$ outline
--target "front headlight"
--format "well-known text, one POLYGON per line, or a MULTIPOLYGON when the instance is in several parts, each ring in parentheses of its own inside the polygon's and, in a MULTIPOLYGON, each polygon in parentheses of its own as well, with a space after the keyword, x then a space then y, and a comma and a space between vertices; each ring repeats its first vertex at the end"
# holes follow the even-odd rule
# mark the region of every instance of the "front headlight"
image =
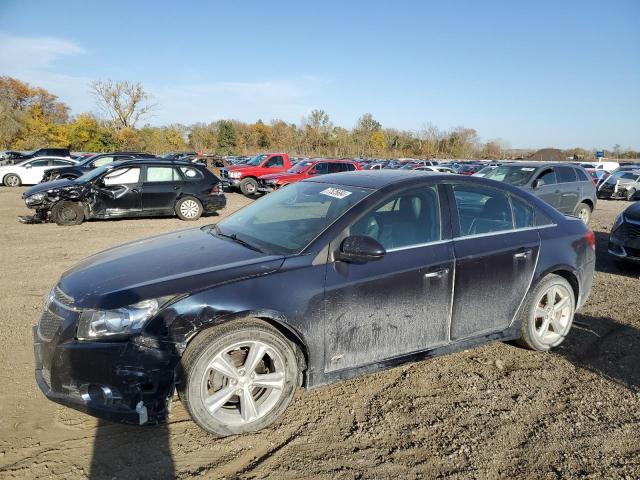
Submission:
POLYGON ((45 198, 47 193, 43 192, 39 192, 41 193, 36 193, 30 196, 25 199, 25 203, 28 205, 32 205, 41 203, 45 198))
POLYGON ((119 335, 129 335, 140 331, 146 322, 158 313, 160 307, 167 303, 170 297, 145 300, 135 304, 120 308, 111 310, 85 310, 81 314, 77 331, 77 338, 81 340, 91 340, 109 337, 119 335))
POLYGON ((622 213, 620 213, 615 219, 611 230, 612 232, 621 225, 624 221, 624 214, 622 213))
POLYGON ((233 172, 229 172, 229 178, 239 178, 241 177, 241 173, 239 172, 231 171, 233 172))

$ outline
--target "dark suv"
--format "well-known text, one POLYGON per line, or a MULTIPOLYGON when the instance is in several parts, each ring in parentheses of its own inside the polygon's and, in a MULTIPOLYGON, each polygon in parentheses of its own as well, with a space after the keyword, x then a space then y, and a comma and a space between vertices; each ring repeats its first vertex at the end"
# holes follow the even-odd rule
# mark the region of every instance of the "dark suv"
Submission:
POLYGON ((146 158, 113 163, 97 168, 74 180, 62 179, 36 185, 22 193, 26 206, 37 211, 33 217, 21 217, 20 221, 27 223, 38 223, 52 221, 60 225, 76 225, 87 219, 121 218, 147 216, 165 216, 176 215, 183 220, 196 220, 204 213, 212 213, 227 205, 220 180, 204 166, 188 162, 146 158))
POLYGON ((96 168, 117 161, 123 161, 138 158, 156 158, 151 154, 140 152, 115 152, 113 153, 103 153, 90 156, 79 163, 75 165, 68 167, 50 169, 44 173, 41 183, 59 179, 75 179, 96 168))
POLYGON ((520 162, 502 164, 486 174, 484 178, 504 182, 528 191, 551 205, 564 214, 576 215, 587 224, 597 202, 596 188, 583 167, 570 164, 532 162, 528 163, 520 162))

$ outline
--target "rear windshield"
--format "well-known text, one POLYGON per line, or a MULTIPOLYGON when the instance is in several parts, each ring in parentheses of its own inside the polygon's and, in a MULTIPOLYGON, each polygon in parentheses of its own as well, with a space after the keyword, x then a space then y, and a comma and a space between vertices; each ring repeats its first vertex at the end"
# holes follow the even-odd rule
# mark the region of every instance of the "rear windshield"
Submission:
POLYGON ((500 181, 515 186, 522 186, 526 185, 535 172, 537 168, 522 166, 499 166, 485 174, 484 178, 500 181))

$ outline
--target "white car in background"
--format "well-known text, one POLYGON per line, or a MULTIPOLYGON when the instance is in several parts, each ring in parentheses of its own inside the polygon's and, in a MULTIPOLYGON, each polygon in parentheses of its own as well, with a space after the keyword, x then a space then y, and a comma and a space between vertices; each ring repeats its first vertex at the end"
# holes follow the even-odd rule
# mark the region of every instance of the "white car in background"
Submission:
POLYGON ((0 167, 0 180, 5 186, 14 187, 22 185, 34 185, 39 183, 43 179, 43 174, 47 169, 74 165, 78 161, 63 157, 55 157, 47 156, 28 159, 15 165, 5 166, 0 167))
POLYGON ((454 174, 457 172, 453 169, 448 167, 438 166, 419 166, 414 169, 414 170, 419 171, 429 171, 443 173, 449 173, 454 174))

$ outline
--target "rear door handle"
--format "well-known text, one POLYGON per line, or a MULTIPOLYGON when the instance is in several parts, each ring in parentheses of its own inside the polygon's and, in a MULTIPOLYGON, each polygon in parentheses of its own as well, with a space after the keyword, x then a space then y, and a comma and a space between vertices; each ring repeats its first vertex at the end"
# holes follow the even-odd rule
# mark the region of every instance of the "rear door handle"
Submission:
POLYGON ((518 259, 523 258, 527 258, 532 252, 531 248, 526 250, 520 251, 514 254, 514 258, 518 259))
POLYGON ((449 273, 449 268, 444 268, 442 269, 424 274, 424 278, 428 279, 429 278, 441 278, 445 276, 445 275, 449 273))

